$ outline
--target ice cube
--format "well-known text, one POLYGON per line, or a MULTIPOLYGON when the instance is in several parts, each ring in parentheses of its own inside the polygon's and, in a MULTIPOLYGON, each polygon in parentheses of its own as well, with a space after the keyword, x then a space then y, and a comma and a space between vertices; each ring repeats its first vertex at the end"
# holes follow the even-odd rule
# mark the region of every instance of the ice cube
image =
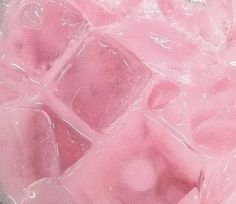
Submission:
POLYGON ((2 131, 0 139, 1 150, 0 159, 1 157, 0 179, 4 190, 12 196, 15 197, 19 196, 22 189, 31 183, 43 177, 57 176, 60 170, 56 143, 53 133, 51 121, 49 120, 48 115, 44 112, 36 109, 26 108, 13 108, 10 110, 7 108, 1 108, 1 123, 0 128, 2 131))
POLYGON ((195 37, 195 38, 200 37, 207 41, 211 42, 217 46, 222 46, 225 42, 231 28, 232 21, 231 2, 227 1, 228 0, 222 1, 211 0, 203 1, 198 0, 190 1, 181 0, 177 1, 167 0, 157 0, 157 1, 162 12, 169 22, 173 23, 176 30, 179 30, 195 37))
POLYGON ((87 40, 83 49, 79 50, 78 55, 73 58, 71 63, 67 65, 67 66, 57 81, 56 94, 67 104, 86 122, 94 129, 101 129, 106 127, 112 123, 134 100, 142 89, 150 76, 150 74, 146 66, 141 63, 137 58, 122 47, 108 38, 97 35, 93 35, 87 40))
POLYGON ((85 139, 83 135, 71 125, 51 110, 49 108, 45 108, 45 109, 50 116, 53 126, 53 130, 57 144, 59 156, 60 164, 61 171, 63 172, 66 170, 78 161, 89 149, 91 145, 91 142, 85 139))
POLYGON ((17 57, 18 62, 22 62, 27 67, 29 72, 36 74, 41 74, 51 68, 51 63, 63 54, 66 49, 69 42, 72 39, 80 36, 87 22, 82 16, 82 14, 77 10, 63 1, 48 1, 38 0, 36 1, 27 1, 14 3, 9 7, 9 11, 15 10, 14 15, 9 16, 4 24, 5 34, 3 38, 5 47, 9 54, 10 51, 12 57, 17 57))
MULTIPOLYGON (((195 42, 190 40, 187 36, 169 26, 166 21, 161 18, 154 18, 152 19, 140 17, 134 14, 128 18, 127 18, 114 25, 110 26, 107 30, 108 35, 124 46, 131 52, 137 56, 146 65, 157 74, 164 74, 168 78, 172 80, 179 81, 183 83, 189 84, 193 83, 192 77, 192 73, 196 65, 194 60, 198 59, 198 48, 195 42)), ((144 15, 142 11, 142 15, 144 15)))

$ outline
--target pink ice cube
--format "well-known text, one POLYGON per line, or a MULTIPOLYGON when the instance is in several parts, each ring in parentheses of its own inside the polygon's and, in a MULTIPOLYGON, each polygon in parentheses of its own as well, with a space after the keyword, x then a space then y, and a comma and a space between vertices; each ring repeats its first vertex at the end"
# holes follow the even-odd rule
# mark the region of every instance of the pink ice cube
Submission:
POLYGON ((60 167, 61 171, 65 171, 81 158, 89 149, 91 145, 90 141, 86 140, 82 134, 77 130, 72 127, 67 122, 63 120, 57 115, 51 111, 47 109, 46 109, 50 114, 50 116, 52 120, 54 133, 57 144, 59 156, 60 163, 60 167))
POLYGON ((19 196, 20 192, 28 185, 37 180, 46 177, 55 177, 59 175, 59 162, 57 154, 57 147, 51 124, 46 113, 37 109, 25 108, 19 108, 15 107, 10 110, 6 108, 1 108, 1 137, 0 141, 1 147, 1 164, 0 175, 1 179, 5 178, 1 186, 12 196, 19 196))
POLYGON ((58 80, 56 90, 56 94, 67 104, 86 122, 93 128, 98 129, 106 127, 118 117, 137 96, 151 75, 146 66, 141 63, 136 57, 118 44, 110 39, 97 34, 96 34, 89 37, 86 41, 84 46, 78 50, 78 54, 73 57, 70 62, 63 71, 58 80))
POLYGON ((11 9, 15 11, 13 16, 12 14, 6 19, 7 23, 3 24, 6 30, 5 36, 2 37, 7 50, 14 56, 10 57, 17 57, 17 62, 23 62, 29 70, 27 71, 34 73, 41 73, 51 68, 51 63, 65 52, 66 47, 71 39, 76 37, 80 37, 86 24, 86 20, 82 16, 80 12, 63 1, 44 1, 40 0, 36 1, 32 1, 28 0, 28 1, 13 3, 11 9))

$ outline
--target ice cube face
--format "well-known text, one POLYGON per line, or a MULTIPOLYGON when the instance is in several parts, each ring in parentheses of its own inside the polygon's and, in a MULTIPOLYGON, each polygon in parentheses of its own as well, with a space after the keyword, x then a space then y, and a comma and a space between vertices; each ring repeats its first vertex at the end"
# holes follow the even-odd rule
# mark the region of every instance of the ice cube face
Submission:
POLYGON ((108 38, 96 34, 89 37, 85 43, 84 47, 80 50, 79 50, 77 55, 73 57, 70 63, 65 68, 57 83, 56 93, 66 104, 70 105, 75 112, 80 117, 91 127, 98 130, 106 127, 113 122, 136 97, 145 84, 150 75, 150 73, 145 65, 144 65, 133 55, 116 43, 108 38))
POLYGON ((21 190, 36 180, 46 177, 54 177, 58 175, 59 171, 59 161, 57 155, 57 149, 50 121, 49 121, 46 113, 40 110, 29 108, 14 108, 10 111, 6 108, 2 108, 0 112, 4 115, 1 115, 1 128, 2 132, 0 140, 1 146, 1 161, 2 167, 0 171, 1 179, 6 178, 2 186, 11 195, 16 195, 21 190))
POLYGON ((50 69, 51 67, 51 63, 64 53, 68 44, 72 39, 80 36, 87 22, 82 16, 82 14, 77 10, 63 1, 46 1, 38 0, 36 1, 31 1, 17 2, 15 6, 11 8, 16 10, 13 15, 9 17, 10 27, 5 28, 8 30, 5 37, 6 45, 14 55, 28 67, 29 71, 35 74, 41 74, 50 69))
MULTIPOLYGON (((0 110, 5 116, 5 122, 1 123, 2 134, 0 139, 1 149, 1 160, 3 166, 0 171, 0 177, 6 179, 3 185, 4 189, 13 196, 16 196, 18 192, 33 182, 46 177, 50 177, 55 178, 72 166, 75 163, 88 151, 91 145, 91 142, 85 139, 83 135, 73 128, 67 122, 62 120, 55 112, 45 107, 40 109, 22 108, 13 109, 10 111, 5 107, 0 110), (18 185, 13 183, 18 180, 18 185)), ((1 119, 3 120, 3 115, 1 119)))
POLYGON ((60 118, 57 114, 47 108, 47 110, 50 114, 50 118, 52 119, 53 127, 55 138, 57 145, 60 163, 60 171, 63 172, 69 168, 81 158, 89 149, 91 145, 91 142, 85 139, 84 136, 75 129, 69 124, 65 121, 60 118))

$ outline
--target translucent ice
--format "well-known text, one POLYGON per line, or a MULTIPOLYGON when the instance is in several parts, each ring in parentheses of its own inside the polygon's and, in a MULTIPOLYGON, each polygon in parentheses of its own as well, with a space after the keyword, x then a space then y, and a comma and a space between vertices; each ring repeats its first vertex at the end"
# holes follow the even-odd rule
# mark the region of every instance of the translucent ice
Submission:
POLYGON ((5 0, 0 3, 0 172, 0 203, 35 204, 186 204, 236 204, 236 94, 236 2, 231 0, 5 0))

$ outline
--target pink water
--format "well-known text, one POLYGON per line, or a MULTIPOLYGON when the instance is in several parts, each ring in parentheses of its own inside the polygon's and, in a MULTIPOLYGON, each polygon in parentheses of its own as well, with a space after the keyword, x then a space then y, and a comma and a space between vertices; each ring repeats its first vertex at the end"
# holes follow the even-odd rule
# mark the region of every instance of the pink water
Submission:
POLYGON ((1 4, 0 69, 0 203, 7 204, 187 204, 236 204, 236 26, 236 3, 232 0, 86 0, 5 0, 1 4))

